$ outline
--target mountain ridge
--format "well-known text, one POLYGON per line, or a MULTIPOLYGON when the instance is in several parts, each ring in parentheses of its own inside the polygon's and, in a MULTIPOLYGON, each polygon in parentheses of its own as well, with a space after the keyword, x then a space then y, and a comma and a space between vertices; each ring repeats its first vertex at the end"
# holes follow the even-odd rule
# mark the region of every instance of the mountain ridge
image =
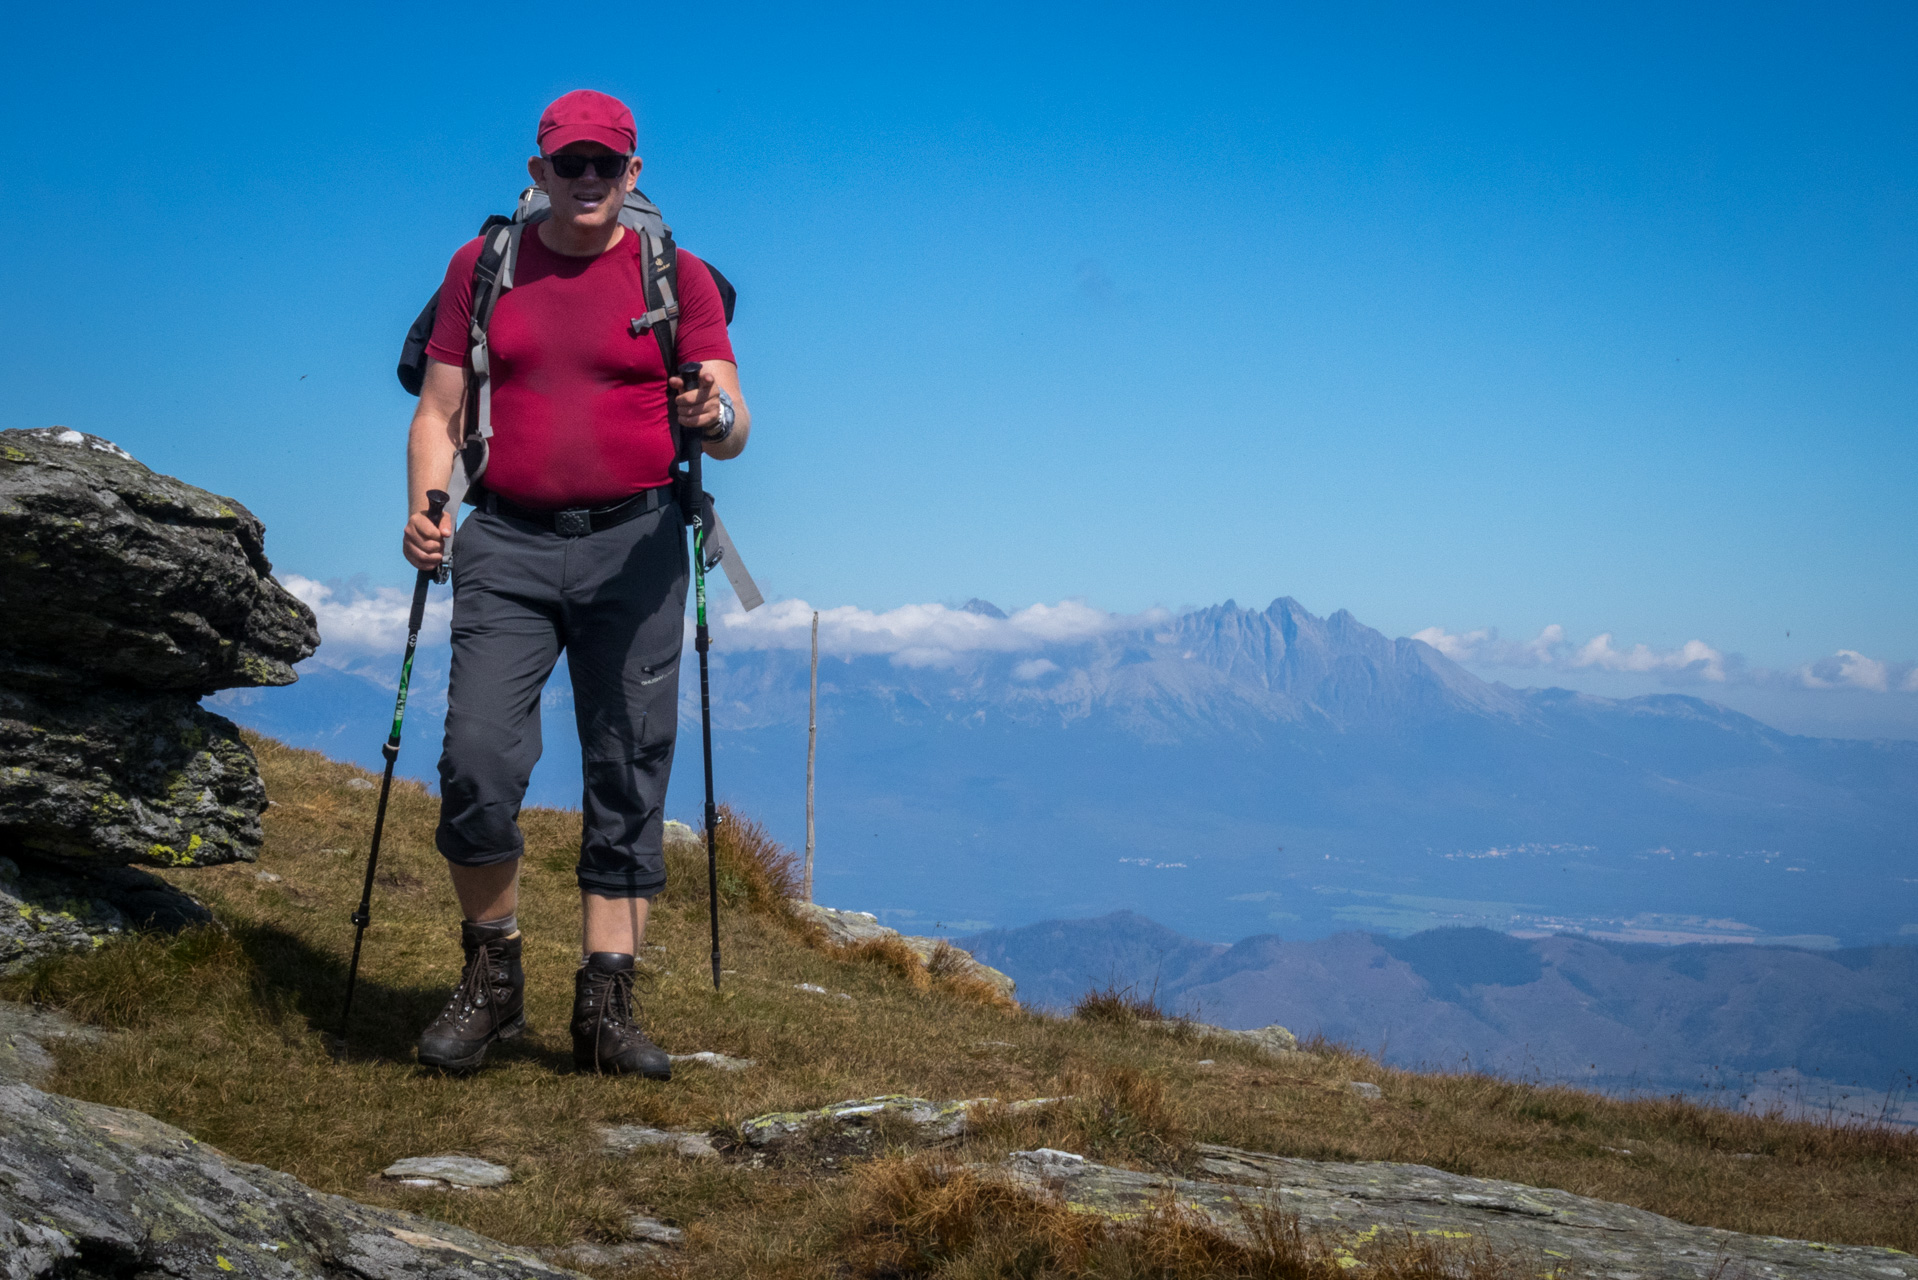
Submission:
MULTIPOLYGON (((1659 936, 1826 937, 1833 943, 1885 940, 1918 923, 1918 886, 1905 877, 1918 827, 1918 742, 1807 739, 1685 693, 1612 700, 1564 690, 1518 690, 1480 680, 1419 640, 1387 638, 1343 610, 1320 619, 1284 595, 1260 611, 1226 604, 1038 636, 981 600, 958 612, 996 648, 918 647, 821 659, 817 791, 821 898, 842 880, 890 923, 923 934, 1143 907, 1190 934, 1224 942, 1275 929, 1297 937, 1359 927, 1398 934, 1450 923, 1659 936)), ((785 638, 720 625, 712 657, 717 781, 721 792, 795 846, 803 840, 808 655, 785 638)), ((300 685, 219 709, 266 733, 374 763, 390 693, 309 662, 300 685), (349 704, 359 706, 367 744, 356 752, 341 731, 349 704)), ((547 692, 547 752, 532 802, 577 804, 578 758, 563 678, 547 692)), ((407 769, 428 777, 442 699, 429 650, 409 708, 407 769)), ((699 768, 683 756, 667 806, 674 816, 696 815, 699 768)), ((680 723, 693 724, 696 691, 684 683, 680 723)))

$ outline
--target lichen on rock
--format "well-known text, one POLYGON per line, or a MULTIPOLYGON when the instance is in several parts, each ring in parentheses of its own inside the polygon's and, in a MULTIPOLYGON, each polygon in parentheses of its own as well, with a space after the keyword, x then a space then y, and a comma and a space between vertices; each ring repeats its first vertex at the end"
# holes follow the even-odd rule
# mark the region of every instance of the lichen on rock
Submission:
POLYGON ((133 867, 32 860, 19 861, 0 856, 0 973, 11 972, 55 952, 90 951, 133 929, 172 931, 191 925, 212 924, 213 916, 202 903, 156 876, 133 867))

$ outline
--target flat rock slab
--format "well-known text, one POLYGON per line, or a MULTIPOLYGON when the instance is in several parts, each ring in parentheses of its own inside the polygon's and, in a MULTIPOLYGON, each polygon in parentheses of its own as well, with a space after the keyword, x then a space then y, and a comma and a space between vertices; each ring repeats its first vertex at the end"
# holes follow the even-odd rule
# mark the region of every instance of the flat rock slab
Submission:
POLYGON ((771 1147, 800 1136, 827 1134, 863 1140, 882 1118, 896 1118, 912 1126, 922 1140, 936 1141, 955 1138, 967 1131, 974 1113, 981 1108, 1001 1107, 1014 1113, 1067 1100, 1060 1098, 1036 1098, 1003 1105, 995 1098, 936 1101, 900 1095, 887 1095, 842 1102, 810 1110, 770 1113, 745 1120, 739 1129, 747 1144, 757 1148, 771 1147))
POLYGON ((1104 1166, 1057 1151, 1015 1152, 1001 1167, 1003 1176, 1038 1193, 1058 1193, 1073 1208, 1115 1218, 1148 1211, 1170 1193, 1178 1204, 1229 1235, 1245 1238, 1242 1206, 1266 1204, 1298 1217, 1302 1227, 1351 1239, 1406 1232, 1485 1246, 1568 1277, 1614 1280, 1706 1280, 1721 1275, 1761 1280, 1918 1280, 1918 1258, 1892 1249, 1815 1244, 1688 1225, 1639 1209, 1559 1191, 1451 1174, 1424 1166, 1392 1163, 1323 1163, 1207 1145, 1199 1147, 1201 1180, 1180 1179, 1104 1166))
POLYGON ((454 1226, 317 1192, 287 1174, 236 1161, 149 1115, 44 1093, 24 1083, 0 1086, 0 1268, 8 1280, 40 1280, 81 1275, 213 1277, 235 1280, 543 1280, 579 1276, 517 1249, 454 1226))
POLYGON ((684 1235, 683 1230, 646 1215, 634 1214, 624 1220, 623 1227, 628 1237, 634 1240, 646 1241, 670 1247, 678 1247, 683 1243, 684 1235))
POLYGON ((107 1033, 98 1028, 79 1023, 59 1011, 0 1000, 0 1084, 23 1083, 38 1084, 51 1072, 55 1064, 51 1048, 63 1043, 95 1044, 104 1040, 107 1033))
POLYGON ((609 1244, 589 1241, 580 1241, 568 1246, 541 1251, 557 1262, 607 1268, 627 1268, 661 1263, 670 1257, 667 1247, 648 1241, 635 1241, 609 1244))
POLYGON ((482 1188, 503 1185, 513 1180, 510 1169, 477 1158, 457 1155, 404 1158, 381 1171, 384 1178, 412 1182, 436 1183, 460 1189, 482 1188))
POLYGON ((719 1152, 705 1134, 686 1130, 664 1130, 645 1126, 624 1125, 604 1127, 600 1131, 603 1145, 610 1154, 628 1155, 640 1149, 665 1148, 689 1158, 718 1158, 719 1152))

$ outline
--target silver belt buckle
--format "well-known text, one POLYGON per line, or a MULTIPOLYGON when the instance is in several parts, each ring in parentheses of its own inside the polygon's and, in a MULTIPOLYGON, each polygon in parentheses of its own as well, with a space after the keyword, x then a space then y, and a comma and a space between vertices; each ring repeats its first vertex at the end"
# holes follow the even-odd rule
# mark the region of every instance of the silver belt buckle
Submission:
POLYGON ((592 533, 590 510, 584 508, 563 509, 555 512, 555 530, 559 535, 567 537, 581 537, 592 533))

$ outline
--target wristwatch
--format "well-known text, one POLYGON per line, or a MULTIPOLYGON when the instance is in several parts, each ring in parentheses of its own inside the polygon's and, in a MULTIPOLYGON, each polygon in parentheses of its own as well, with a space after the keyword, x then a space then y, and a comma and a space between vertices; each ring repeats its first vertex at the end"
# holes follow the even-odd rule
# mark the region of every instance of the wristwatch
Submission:
POLYGON ((702 438, 708 443, 721 443, 729 437, 736 420, 736 411, 732 399, 724 389, 719 389, 717 393, 720 403, 720 416, 716 425, 702 432, 702 438))

